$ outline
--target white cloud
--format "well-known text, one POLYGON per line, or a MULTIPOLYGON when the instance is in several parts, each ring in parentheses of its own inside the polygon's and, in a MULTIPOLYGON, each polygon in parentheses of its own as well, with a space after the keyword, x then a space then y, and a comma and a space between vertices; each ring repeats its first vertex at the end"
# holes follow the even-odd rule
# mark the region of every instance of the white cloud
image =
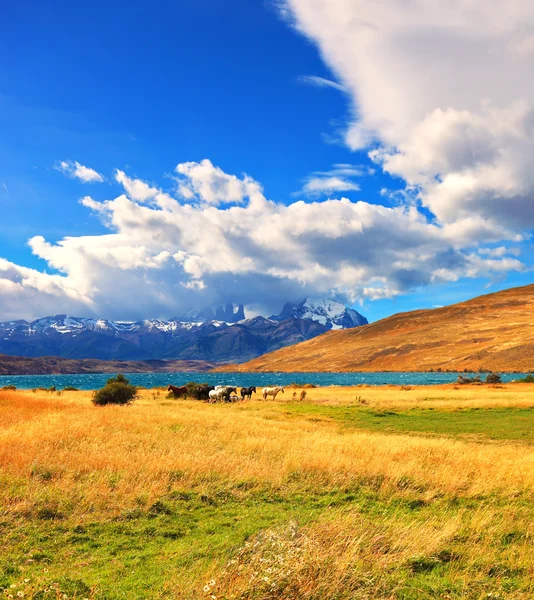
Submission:
POLYGON ((66 160, 68 161, 59 161, 54 167, 55 169, 60 171, 72 178, 76 178, 85 183, 104 182, 104 176, 93 169, 85 166, 76 161, 66 160))
POLYGON ((521 252, 519 248, 510 248, 503 246, 492 248, 480 248, 478 251, 480 255, 485 256, 496 258, 500 258, 507 255, 512 256, 520 256, 521 252))
POLYGON ((346 92, 346 88, 342 85, 334 81, 324 78, 318 76, 308 75, 304 75, 297 78, 300 83, 311 85, 317 87, 329 87, 335 89, 339 91, 346 92))
POLYGON ((361 177, 366 174, 360 167, 349 164, 335 164, 330 171, 321 171, 315 172, 310 175, 304 180, 304 184, 301 190, 292 195, 299 196, 299 195, 312 197, 319 196, 326 196, 340 192, 357 191, 361 189, 358 183, 352 180, 356 177, 361 177))
MULTIPOLYGON (((81 203, 97 214, 110 231, 104 235, 67 237, 53 244, 38 235, 28 242, 34 254, 46 262, 53 275, 1 261, 0 266, 0 314, 5 318, 42 316, 46 313, 65 312, 122 319, 171 316, 188 307, 239 301, 267 314, 280 310, 282 303, 309 295, 336 295, 350 301, 389 298, 422 285, 484 275, 489 277, 525 267, 509 254, 479 253, 471 234, 484 226, 477 222, 445 227, 430 222, 411 204, 388 207, 345 199, 316 202, 299 201, 286 205, 265 199, 260 184, 249 177, 235 178, 205 161, 188 165, 207 165, 205 172, 191 167, 183 168, 182 184, 195 190, 195 198, 174 197, 156 187, 117 171, 116 178, 125 191, 114 199, 99 201, 87 196, 81 203), (244 191, 242 197, 213 182, 213 171, 218 179, 244 191)), ((353 165, 335 165, 338 170, 358 171, 353 165)))
POLYGON ((200 163, 192 162, 181 163, 175 168, 178 175, 178 192, 187 200, 197 199, 205 204, 217 205, 225 203, 230 203, 242 204, 247 197, 252 198, 261 194, 261 187, 252 179, 245 175, 242 180, 234 175, 227 174, 221 169, 213 165, 210 160, 204 159, 200 163))
POLYGON ((510 52, 520 57, 526 57, 529 55, 534 54, 534 35, 528 35, 517 40, 513 40, 508 47, 510 52))
POLYGON ((318 45, 322 57, 352 97, 352 113, 345 140, 352 149, 373 147, 372 157, 386 171, 401 178, 419 191, 419 198, 443 224, 453 224, 468 217, 479 217, 487 222, 487 230, 507 228, 519 231, 534 227, 534 76, 534 3, 523 0, 488 2, 484 0, 415 0, 410 2, 353 0, 286 0, 283 4, 284 14, 297 29, 318 45))
POLYGON ((345 191, 356 191, 360 190, 360 186, 345 179, 335 176, 331 176, 329 177, 313 177, 308 180, 303 187, 302 191, 304 195, 316 195, 324 193, 329 194, 345 191))

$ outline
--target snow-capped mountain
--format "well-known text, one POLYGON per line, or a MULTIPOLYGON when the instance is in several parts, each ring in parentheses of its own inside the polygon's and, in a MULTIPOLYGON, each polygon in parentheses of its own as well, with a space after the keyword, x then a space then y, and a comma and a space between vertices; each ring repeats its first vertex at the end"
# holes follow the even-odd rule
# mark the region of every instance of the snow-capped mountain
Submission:
POLYGON ((341 329, 355 327, 368 324, 367 319, 355 310, 335 300, 322 298, 306 298, 298 303, 286 303, 280 315, 270 317, 270 318, 280 321, 290 318, 314 320, 326 326, 330 329, 341 329))
POLYGON ((260 316, 247 319, 242 306, 227 305, 211 312, 212 319, 205 320, 211 313, 205 310, 190 312, 181 319, 161 320, 147 320, 131 322, 57 315, 41 318, 31 322, 20 320, 0 323, 0 354, 31 357, 54 356, 77 359, 86 358, 129 360, 167 359, 190 360, 204 360, 216 362, 242 362, 271 351, 309 339, 329 330, 355 326, 368 322, 360 314, 334 301, 317 299, 308 299, 298 304, 286 304, 281 314, 268 319, 260 316))

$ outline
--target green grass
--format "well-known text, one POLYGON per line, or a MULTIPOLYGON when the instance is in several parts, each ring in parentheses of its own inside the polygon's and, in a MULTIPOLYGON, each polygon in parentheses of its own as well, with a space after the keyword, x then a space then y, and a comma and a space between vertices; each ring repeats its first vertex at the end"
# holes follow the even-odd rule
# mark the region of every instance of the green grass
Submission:
POLYGON ((530 522, 534 517, 534 507, 524 498, 515 498, 513 502, 497 498, 438 498, 423 500, 425 490, 412 481, 400 481, 396 495, 385 494, 380 480, 357 481, 351 488, 319 489, 308 484, 305 473, 296 471, 283 486, 276 488, 249 487, 249 482, 231 489, 222 488, 208 495, 189 491, 174 490, 152 505, 131 510, 112 520, 99 522, 36 518, 23 519, 16 523, 0 521, 3 548, 0 563, 0 589, 17 583, 13 591, 33 588, 34 593, 24 596, 42 599, 57 598, 53 582, 70 598, 89 598, 95 589, 94 597, 106 600, 156 598, 203 598, 202 583, 213 575, 214 565, 222 566, 248 538, 260 531, 296 520, 301 526, 319 519, 334 518, 347 510, 360 512, 371 528, 388 521, 398 526, 437 520, 445 523, 454 516, 463 515, 465 527, 451 542, 432 555, 415 555, 401 562, 387 576, 389 585, 398 591, 394 597, 403 600, 429 600, 449 592, 451 598, 481 598, 481 590, 511 591, 530 589, 530 573, 514 564, 514 555, 520 547, 532 543, 524 531, 508 531, 499 539, 492 539, 493 533, 474 530, 469 516, 484 504, 516 513, 521 522, 530 522), (491 538, 493 547, 486 560, 474 566, 469 558, 471 544, 485 544, 491 538), (456 573, 467 573, 474 578, 472 585, 466 588, 466 578, 452 576, 450 571, 452 562, 456 573), (194 581, 193 592, 182 595, 184 589, 194 581), (492 583, 492 572, 499 579, 492 583))
POLYGON ((534 409, 526 408, 500 408, 484 409, 474 408, 451 410, 425 409, 417 408, 405 410, 394 409, 380 410, 357 406, 337 406, 302 404, 284 405, 283 410, 288 414, 298 416, 308 416, 311 420, 328 419, 347 427, 387 433, 407 433, 437 435, 452 437, 472 438, 476 437, 482 440, 516 440, 525 443, 534 443, 534 409))

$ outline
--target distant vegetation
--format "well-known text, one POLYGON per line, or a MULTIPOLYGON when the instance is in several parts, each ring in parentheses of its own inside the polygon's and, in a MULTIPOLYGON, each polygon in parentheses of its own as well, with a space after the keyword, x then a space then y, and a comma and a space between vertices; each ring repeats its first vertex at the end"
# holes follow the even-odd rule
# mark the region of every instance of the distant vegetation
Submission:
MULTIPOLYGON (((459 384, 481 384, 482 380, 479 375, 472 377, 468 377, 463 375, 459 375, 457 382, 459 384)), ((484 383, 489 384, 502 384, 502 379, 500 375, 495 373, 488 373, 484 383)))
POLYGON ((523 378, 517 380, 518 383, 534 383, 534 376, 531 372, 530 374, 528 374, 523 378))
POLYGON ((137 397, 138 389, 134 386, 130 385, 129 381, 124 375, 120 374, 113 378, 108 379, 106 385, 102 388, 94 392, 92 400, 95 405, 101 406, 110 404, 123 405, 129 404, 137 397))

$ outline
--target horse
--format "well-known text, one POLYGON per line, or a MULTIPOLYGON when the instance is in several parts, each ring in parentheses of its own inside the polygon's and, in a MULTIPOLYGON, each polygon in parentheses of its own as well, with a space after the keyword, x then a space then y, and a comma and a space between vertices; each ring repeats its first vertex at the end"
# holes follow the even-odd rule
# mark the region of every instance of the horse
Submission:
POLYGON ((263 388, 262 391, 263 399, 266 400, 268 395, 269 396, 273 396, 272 397, 274 401, 279 392, 284 393, 284 388, 281 386, 277 386, 273 387, 263 388))
POLYGON ((237 402, 239 400, 239 396, 238 398, 237 394, 232 394, 228 396, 228 402, 237 402))
POLYGON ((227 391, 227 388, 221 388, 217 389, 214 389, 210 391, 209 392, 209 402, 212 403, 227 399, 229 395, 227 391))
POLYGON ((178 387, 169 384, 167 392, 172 392, 174 398, 181 398, 182 396, 187 397, 187 395, 188 391, 186 386, 178 387))
POLYGON ((227 386, 223 388, 222 389, 226 392, 222 399, 226 402, 232 402, 231 398, 233 395, 237 395, 237 387, 227 386))
POLYGON ((209 392, 215 389, 214 388, 213 386, 203 385, 201 385, 197 387, 195 395, 198 401, 199 400, 209 400, 209 392))
POLYGON ((240 393, 243 400, 247 397, 251 400, 252 393, 256 393, 257 391, 255 386, 251 386, 247 388, 241 388, 241 392, 240 393))

